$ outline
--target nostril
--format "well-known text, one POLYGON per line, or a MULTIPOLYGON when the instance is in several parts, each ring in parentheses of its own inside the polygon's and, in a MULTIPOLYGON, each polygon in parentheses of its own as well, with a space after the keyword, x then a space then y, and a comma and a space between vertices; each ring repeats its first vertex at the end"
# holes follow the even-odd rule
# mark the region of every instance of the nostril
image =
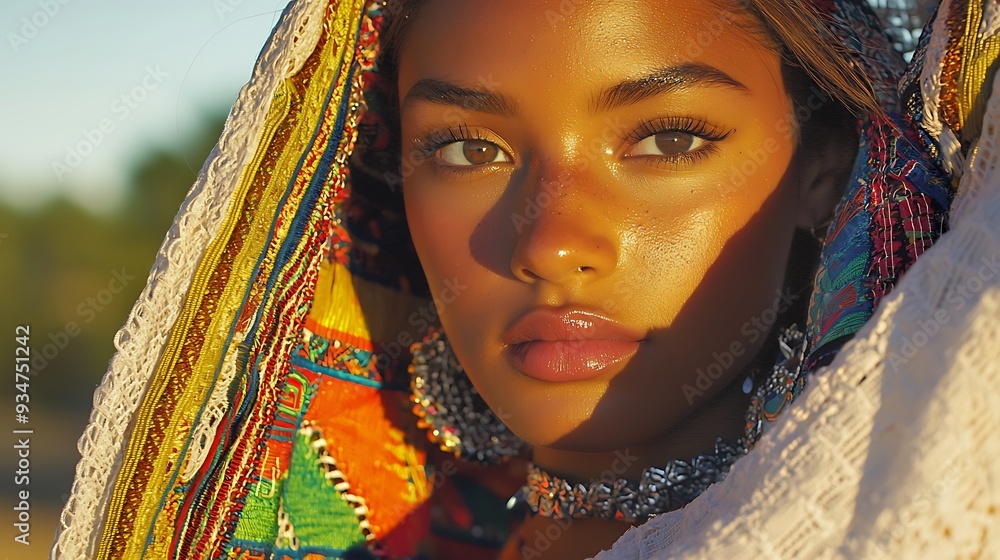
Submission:
POLYGON ((533 281, 541 280, 542 278, 541 276, 535 273, 531 270, 527 268, 522 268, 521 271, 524 277, 533 281))

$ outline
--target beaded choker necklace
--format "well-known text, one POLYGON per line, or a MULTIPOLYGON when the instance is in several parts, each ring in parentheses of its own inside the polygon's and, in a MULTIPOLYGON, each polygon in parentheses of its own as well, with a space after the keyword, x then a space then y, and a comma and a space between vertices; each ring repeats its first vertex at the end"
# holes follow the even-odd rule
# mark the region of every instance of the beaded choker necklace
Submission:
MULTIPOLYGON (((573 484, 530 465, 527 482, 508 503, 510 510, 524 502, 537 514, 558 519, 592 517, 638 524, 655 515, 682 507, 693 500, 711 485, 722 480, 739 457, 745 455, 759 439, 763 432, 764 421, 772 422, 785 406, 797 397, 806 383, 802 366, 806 349, 805 337, 795 324, 781 332, 778 341, 780 353, 767 379, 755 389, 746 416, 745 436, 732 442, 717 438, 713 453, 698 456, 689 461, 675 460, 663 467, 652 467, 645 469, 636 484, 623 479, 594 481, 589 484, 573 484)), ((753 391, 752 380, 748 377, 743 387, 745 394, 753 391)))

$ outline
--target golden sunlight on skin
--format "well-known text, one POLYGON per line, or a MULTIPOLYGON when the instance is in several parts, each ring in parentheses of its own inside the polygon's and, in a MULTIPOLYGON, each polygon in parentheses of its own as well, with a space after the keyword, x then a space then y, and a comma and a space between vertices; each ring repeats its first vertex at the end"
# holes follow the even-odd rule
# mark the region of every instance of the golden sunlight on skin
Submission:
MULTIPOLYGON (((454 278, 467 287, 456 301, 440 310, 442 322, 457 356, 486 401, 517 434, 536 446, 536 462, 559 464, 552 451, 600 452, 651 447, 718 396, 761 349, 768 336, 747 337, 744 324, 773 306, 782 285, 797 213, 798 186, 791 162, 795 144, 787 132, 792 108, 782 84, 780 59, 739 26, 721 19, 714 3, 692 0, 575 3, 577 10, 550 24, 545 12, 559 13, 560 1, 437 0, 420 9, 400 54, 399 85, 404 160, 417 163, 404 180, 406 212, 415 245, 433 294, 454 278), (552 382, 525 375, 511 359, 502 337, 523 315, 536 308, 594 313, 642 335, 636 350, 592 377, 552 382), (692 401, 682 389, 736 341, 745 349, 703 395, 692 401), (477 94, 458 106, 445 95, 410 95, 421 80, 437 80, 477 94), (634 88, 599 94, 632 79, 634 88), (468 158, 477 149, 488 158, 475 165, 468 158), (662 152, 678 144, 686 149, 669 156, 662 152), (676 70, 641 80, 671 66, 676 70)), ((709 451, 716 435, 740 436, 738 390, 729 415, 713 414, 695 423, 694 454, 709 451)), ((643 456, 664 462, 689 449, 675 447, 643 456)))

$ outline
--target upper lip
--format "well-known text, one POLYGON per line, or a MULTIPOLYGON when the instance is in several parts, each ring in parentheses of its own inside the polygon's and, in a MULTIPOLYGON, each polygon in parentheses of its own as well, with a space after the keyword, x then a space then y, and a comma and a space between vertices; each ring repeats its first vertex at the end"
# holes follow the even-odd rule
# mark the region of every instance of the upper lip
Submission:
POLYGON ((516 320, 505 332, 502 337, 503 342, 509 345, 532 341, 607 340, 626 341, 640 341, 644 339, 644 333, 620 324, 597 313, 576 309, 537 308, 529 311, 516 320))

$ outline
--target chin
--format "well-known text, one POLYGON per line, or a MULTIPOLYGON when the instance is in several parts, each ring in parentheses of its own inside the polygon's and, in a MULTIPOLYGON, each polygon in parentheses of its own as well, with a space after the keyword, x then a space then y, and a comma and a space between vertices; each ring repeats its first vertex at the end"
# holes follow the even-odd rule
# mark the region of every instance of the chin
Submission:
POLYGON ((651 438, 655 434, 649 434, 650 438, 645 438, 638 432, 634 430, 635 426, 621 426, 616 433, 608 433, 604 430, 596 430, 578 429, 567 434, 563 434, 544 447, 554 450, 569 452, 588 453, 608 453, 634 446, 638 446, 651 438))
POLYGON ((681 409, 659 406, 634 406, 644 398, 620 387, 609 393, 607 382, 547 383, 529 379, 516 371, 492 378, 500 380, 498 392, 487 386, 480 390, 488 404, 515 434, 533 446, 573 452, 609 452, 650 441, 690 412, 689 408, 681 409))

